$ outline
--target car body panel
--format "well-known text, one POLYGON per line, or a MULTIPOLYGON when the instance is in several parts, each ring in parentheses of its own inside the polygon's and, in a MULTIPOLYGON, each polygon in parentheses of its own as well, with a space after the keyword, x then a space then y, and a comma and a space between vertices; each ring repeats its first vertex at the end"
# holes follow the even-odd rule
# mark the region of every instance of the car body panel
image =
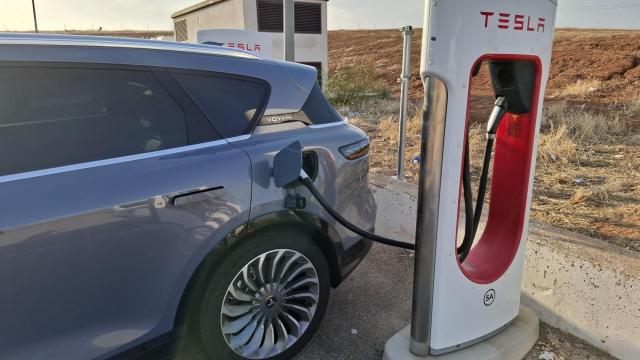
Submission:
POLYGON ((175 312, 187 282, 206 254, 228 233, 248 221, 251 191, 249 159, 244 152, 222 140, 209 147, 167 155, 11 180, 0 180, 0 230, 0 294, 0 303, 4 310, 0 332, 0 357, 10 359, 72 359, 82 353, 82 358, 95 358, 123 345, 165 332, 173 326, 175 312), (207 197, 187 203, 172 204, 173 198, 189 192, 220 188, 207 197))
MULTIPOLYGON (((338 225, 311 197, 304 187, 281 189, 274 187, 271 172, 273 156, 292 141, 300 140, 306 150, 318 153, 319 167, 316 185, 346 218, 363 228, 373 229, 375 221, 375 203, 368 185, 368 156, 352 161, 341 156, 338 148, 367 138, 365 133, 344 122, 315 126, 293 123, 259 127, 251 134, 204 144, 0 177, 0 281, 4 284, 0 291, 0 359, 78 359, 111 358, 174 330, 178 321, 185 293, 203 261, 212 255, 221 256, 232 241, 240 241, 245 233, 263 230, 266 224, 281 223, 319 235, 318 241, 332 268, 332 284, 336 287, 366 254, 371 244, 338 225), (308 199, 305 209, 286 209, 284 201, 286 194, 297 194, 308 199)), ((147 67, 152 71, 183 69, 247 76, 267 81, 272 89, 265 114, 285 114, 301 110, 316 82, 316 70, 308 66, 257 59, 253 57, 211 53, 204 47, 166 45, 169 49, 159 49, 157 42, 151 42, 85 37, 0 35, 0 65, 27 62, 31 64, 71 63, 112 66, 117 65, 147 67)))
POLYGON ((254 134, 251 138, 235 143, 248 153, 252 160, 254 177, 253 182, 252 219, 269 213, 286 209, 283 199, 288 195, 298 194, 308 199, 305 211, 320 215, 331 227, 335 228, 345 250, 362 239, 340 225, 320 206, 304 186, 284 189, 277 188, 270 171, 275 154, 294 141, 300 141, 304 151, 314 151, 318 156, 319 169, 315 184, 329 202, 333 204, 340 213, 357 226, 367 229, 373 229, 376 210, 376 204, 368 185, 368 172, 369 160, 368 156, 352 161, 346 159, 339 153, 339 148, 366 138, 366 134, 352 125, 343 122, 319 127, 304 127, 266 133, 254 134))

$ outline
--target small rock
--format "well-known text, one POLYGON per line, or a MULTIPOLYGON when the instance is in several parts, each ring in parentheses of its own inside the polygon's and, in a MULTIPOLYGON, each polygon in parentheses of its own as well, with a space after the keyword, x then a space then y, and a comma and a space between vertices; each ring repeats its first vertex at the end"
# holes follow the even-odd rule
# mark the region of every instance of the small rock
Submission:
POLYGON ((539 359, 542 360, 555 360, 556 358, 556 357, 555 353, 547 351, 544 351, 544 352, 540 354, 539 359))

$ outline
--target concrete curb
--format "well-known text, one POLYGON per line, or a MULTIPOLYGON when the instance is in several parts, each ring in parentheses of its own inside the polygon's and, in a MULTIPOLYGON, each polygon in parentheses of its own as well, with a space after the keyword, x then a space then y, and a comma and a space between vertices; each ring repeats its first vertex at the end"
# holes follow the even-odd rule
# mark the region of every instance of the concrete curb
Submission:
MULTIPOLYGON (((579 337, 596 347, 622 359, 640 359, 640 254, 622 249, 598 240, 531 221, 526 254, 527 258, 524 273, 522 302, 534 310, 543 321, 579 337)), ((381 234, 410 242, 414 241, 417 194, 417 186, 396 181, 373 173, 369 179, 378 205, 376 231, 381 234)))

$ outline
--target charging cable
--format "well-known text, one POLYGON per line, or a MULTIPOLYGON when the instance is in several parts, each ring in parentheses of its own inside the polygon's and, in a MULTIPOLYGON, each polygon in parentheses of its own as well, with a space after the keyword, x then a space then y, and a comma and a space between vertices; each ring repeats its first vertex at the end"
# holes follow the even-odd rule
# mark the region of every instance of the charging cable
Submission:
MULTIPOLYGON (((473 196, 471 188, 470 155, 468 138, 466 144, 463 172, 463 183, 465 207, 465 236, 462 244, 458 249, 458 255, 460 262, 464 262, 470 252, 480 221, 483 209, 488 180, 488 174, 491 163, 492 153, 497 131, 502 119, 509 109, 509 104, 505 97, 498 97, 488 123, 487 134, 487 143, 485 151, 482 173, 480 178, 478 196, 474 211, 473 204, 473 196)), ((386 238, 362 229, 348 221, 337 211, 331 205, 314 185, 312 180, 306 172, 302 169, 298 179, 311 193, 322 207, 340 224, 354 233, 372 241, 385 245, 411 250, 415 250, 415 245, 392 239, 386 238)))
POLYGON ((411 250, 415 250, 415 245, 383 237, 364 230, 359 228, 347 220, 330 205, 314 185, 313 182, 307 174, 303 170, 300 175, 299 181, 308 189, 324 209, 339 223, 349 230, 356 234, 375 242, 390 246, 411 250))
POLYGON ((464 161, 463 170, 463 186, 465 210, 465 235, 462 243, 458 250, 458 256, 461 263, 465 261, 469 254, 481 220, 487 188, 489 170, 491 165, 492 155, 494 145, 498 128, 503 118, 508 111, 510 106, 506 98, 501 96, 497 98, 487 126, 487 139, 482 170, 479 182, 478 196, 476 202, 474 211, 473 202, 473 196, 471 186, 470 153, 468 135, 467 136, 464 161))

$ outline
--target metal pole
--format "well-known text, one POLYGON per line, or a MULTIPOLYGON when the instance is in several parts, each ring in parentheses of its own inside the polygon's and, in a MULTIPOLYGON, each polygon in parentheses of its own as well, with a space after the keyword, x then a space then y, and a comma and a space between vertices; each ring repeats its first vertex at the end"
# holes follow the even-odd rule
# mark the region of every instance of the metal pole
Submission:
POLYGON ((429 51, 431 39, 429 35, 430 12, 431 6, 437 6, 437 2, 427 1, 425 3, 425 12, 422 42, 421 73, 425 92, 424 98, 420 177, 417 209, 416 240, 410 347, 410 351, 416 356, 429 356, 431 349, 431 334, 435 271, 436 249, 438 234, 440 195, 441 187, 447 105, 447 91, 445 83, 428 73, 429 51))
POLYGON ((39 32, 38 28, 37 17, 36 11, 35 0, 32 0, 33 17, 34 21, 35 33, 37 33, 39 32))
POLYGON ((404 180, 405 168, 405 150, 406 128, 408 113, 408 108, 409 90, 411 71, 411 53, 413 30, 412 26, 406 26, 401 29, 404 36, 403 63, 402 73, 400 81, 401 85, 400 105, 399 126, 398 160, 397 175, 397 180, 404 180))
POLYGON ((284 0, 284 43, 284 60, 286 61, 295 62, 295 6, 294 0, 284 0))
POLYGON ((447 92, 446 86, 441 80, 429 77, 424 79, 425 97, 423 113, 423 120, 420 175, 417 211, 415 263, 414 268, 414 284, 413 289, 410 351, 417 356, 429 356, 431 348, 431 333, 435 270, 435 263, 439 216, 439 210, 444 144, 444 134, 446 122, 447 92))

